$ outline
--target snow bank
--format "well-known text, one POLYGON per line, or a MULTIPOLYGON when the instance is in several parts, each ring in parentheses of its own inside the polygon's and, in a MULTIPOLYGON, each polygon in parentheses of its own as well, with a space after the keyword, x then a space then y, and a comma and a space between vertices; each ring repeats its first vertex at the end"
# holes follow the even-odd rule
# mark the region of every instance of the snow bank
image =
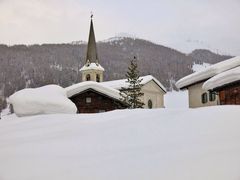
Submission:
POLYGON ((49 85, 38 88, 32 89, 24 89, 15 93, 9 97, 9 102, 13 105, 14 111, 18 116, 23 116, 41 114, 65 113, 76 113, 77 109, 74 103, 73 103, 67 98, 65 90, 61 87, 56 85, 49 85))
POLYGON ((197 82, 208 79, 220 73, 233 68, 240 66, 240 56, 238 56, 233 58, 232 58, 215 64, 208 67, 203 70, 196 72, 185 77, 176 82, 176 86, 180 89, 190 85, 197 82))
MULTIPOLYGON (((112 88, 120 90, 122 87, 127 88, 129 87, 129 83, 127 83, 127 79, 121 79, 119 80, 108 81, 102 82, 100 83, 106 86, 112 87, 112 88)), ((167 92, 166 88, 154 77, 151 75, 147 75, 145 76, 141 76, 140 79, 143 79, 141 83, 142 85, 146 84, 152 80, 164 91, 167 92)))
POLYGON ((104 180, 133 180, 137 179, 146 180, 239 180, 240 174, 240 119, 239 121, 240 110, 239 106, 220 106, 213 107, 179 110, 175 109, 129 110, 121 110, 110 112, 97 114, 61 115, 45 115, 26 117, 19 119, 12 116, 6 116, 0 122, 0 180, 7 180, 104 180))
POLYGON ((166 108, 178 108, 182 109, 185 108, 189 108, 188 91, 184 90, 186 91, 170 91, 172 92, 168 91, 164 96, 164 104, 166 108))
POLYGON ((237 81, 239 81, 240 79, 240 66, 236 68, 234 68, 232 69, 219 74, 211 78, 203 84, 203 89, 207 90, 211 90, 215 88, 220 87, 227 84, 237 81))
POLYGON ((68 97, 71 97, 75 95, 88 89, 92 89, 96 91, 104 94, 115 99, 119 99, 118 100, 121 98, 120 93, 119 91, 110 87, 106 86, 101 83, 96 82, 92 81, 87 81, 83 82, 80 83, 76 84, 75 84, 66 88, 65 89, 68 97))

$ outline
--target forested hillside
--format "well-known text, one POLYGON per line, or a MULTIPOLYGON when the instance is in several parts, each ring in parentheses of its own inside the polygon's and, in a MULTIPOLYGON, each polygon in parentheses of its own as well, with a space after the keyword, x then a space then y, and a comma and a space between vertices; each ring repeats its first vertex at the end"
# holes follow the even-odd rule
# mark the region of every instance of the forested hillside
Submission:
MULTIPOLYGON (((16 45, 12 46, 0 45, 0 96, 7 97, 16 91, 28 87, 37 87, 54 83, 65 87, 81 81, 80 74, 78 70, 85 62, 86 47, 86 43, 78 43, 65 44, 54 44, 32 45, 28 46, 24 45, 16 45)), ((215 54, 209 51, 201 50, 193 51, 190 56, 173 49, 152 43, 148 41, 140 39, 124 38, 112 38, 103 42, 98 42, 98 51, 100 64, 105 68, 104 80, 110 80, 124 78, 130 60, 135 55, 138 59, 141 75, 151 74, 161 81, 168 89, 174 88, 174 82, 182 77, 191 73, 193 63, 200 63, 204 62, 211 63, 215 63, 223 60, 229 58, 229 56, 223 56, 215 54)))

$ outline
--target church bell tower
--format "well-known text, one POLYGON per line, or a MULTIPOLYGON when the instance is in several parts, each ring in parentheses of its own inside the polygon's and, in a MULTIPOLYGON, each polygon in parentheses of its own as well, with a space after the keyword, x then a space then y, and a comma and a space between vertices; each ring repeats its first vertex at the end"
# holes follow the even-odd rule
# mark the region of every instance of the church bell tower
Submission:
POLYGON ((85 64, 80 70, 80 71, 82 75, 82 81, 89 81, 102 82, 103 80, 103 75, 104 69, 99 63, 99 59, 98 59, 96 42, 95 37, 93 23, 93 15, 91 15, 90 28, 89 36, 88 41, 87 50, 87 54, 85 64))

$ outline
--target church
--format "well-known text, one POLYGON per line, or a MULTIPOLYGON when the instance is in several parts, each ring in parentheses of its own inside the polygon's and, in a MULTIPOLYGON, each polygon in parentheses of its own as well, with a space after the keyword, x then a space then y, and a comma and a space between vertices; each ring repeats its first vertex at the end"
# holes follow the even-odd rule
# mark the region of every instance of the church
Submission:
MULTIPOLYGON (((89 37, 88 40, 86 59, 85 63, 80 70, 82 78, 82 82, 73 85, 65 88, 68 97, 76 106, 78 110, 78 113, 93 113, 104 112, 113 110, 118 109, 124 109, 128 106, 121 101, 120 93, 120 89, 123 87, 127 88, 128 84, 126 83, 126 79, 115 80, 111 81, 104 81, 104 69, 101 65, 98 57, 96 41, 95 36, 92 16, 91 16, 89 37)), ((144 108, 164 108, 164 94, 167 92, 165 88, 157 79, 150 75, 140 77, 142 80, 141 84, 142 84, 141 92, 145 93, 141 98, 142 102, 144 102, 144 108)))

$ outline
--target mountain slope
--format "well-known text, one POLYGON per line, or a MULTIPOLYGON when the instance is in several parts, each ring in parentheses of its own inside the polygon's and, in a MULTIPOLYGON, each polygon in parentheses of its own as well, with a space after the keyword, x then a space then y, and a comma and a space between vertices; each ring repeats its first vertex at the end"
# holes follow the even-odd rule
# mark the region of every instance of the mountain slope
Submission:
POLYGON ((206 62, 210 64, 214 64, 220 61, 228 59, 232 57, 233 56, 221 55, 217 54, 205 49, 197 49, 195 50, 188 55, 192 57, 197 61, 194 62, 198 63, 202 63, 206 62))
MULTIPOLYGON (((86 43, 80 41, 69 44, 54 44, 32 45, 28 46, 24 45, 16 45, 12 46, 0 45, 0 97, 2 93, 6 97, 16 91, 26 87, 37 87, 53 83, 65 87, 81 81, 80 74, 78 70, 85 63, 86 43)), ((229 58, 226 56, 221 56, 212 53, 209 57, 209 52, 203 51, 195 51, 189 55, 185 54, 173 49, 159 45, 153 43, 142 39, 127 38, 121 37, 123 38, 112 38, 106 41, 98 42, 98 48, 99 60, 101 64, 105 69, 104 80, 110 80, 124 78, 130 59, 137 55, 139 67, 142 76, 143 75, 151 74, 161 81, 167 88, 174 88, 174 82, 184 76, 192 73, 192 66, 195 62, 200 63, 204 62, 209 63, 214 63, 229 58)))

